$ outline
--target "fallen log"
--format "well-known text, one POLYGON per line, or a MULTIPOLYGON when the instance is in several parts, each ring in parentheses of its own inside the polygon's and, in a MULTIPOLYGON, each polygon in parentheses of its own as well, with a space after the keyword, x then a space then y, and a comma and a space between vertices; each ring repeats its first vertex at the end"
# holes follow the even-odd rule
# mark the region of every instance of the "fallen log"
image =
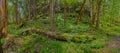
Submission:
POLYGON ((30 35, 34 33, 39 34, 52 38, 62 41, 69 41, 80 42, 84 42, 82 41, 86 42, 96 40, 96 37, 83 35, 79 35, 73 34, 74 35, 66 34, 61 34, 54 32, 48 31, 46 32, 45 30, 36 28, 30 28, 23 30, 24 31, 19 34, 20 35, 30 35), (84 39, 84 40, 83 41, 83 39, 84 39))

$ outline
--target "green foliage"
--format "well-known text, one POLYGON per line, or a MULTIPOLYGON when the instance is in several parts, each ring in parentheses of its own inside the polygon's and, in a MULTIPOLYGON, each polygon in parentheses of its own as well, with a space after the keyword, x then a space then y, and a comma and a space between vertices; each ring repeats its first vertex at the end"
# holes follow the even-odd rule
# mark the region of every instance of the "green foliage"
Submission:
MULTIPOLYGON (((76 40, 80 41, 82 43, 73 43, 72 41, 72 44, 70 40, 69 42, 69 36, 68 38, 68 42, 64 42, 55 40, 54 39, 50 39, 47 37, 41 36, 43 35, 39 35, 35 33, 34 33, 31 35, 29 35, 21 37, 19 37, 25 41, 23 43, 22 41, 22 46, 17 48, 20 48, 17 50, 15 50, 19 53, 27 51, 33 53, 36 51, 38 51, 40 53, 50 53, 48 52, 57 53, 67 53, 71 52, 76 53, 93 53, 92 48, 99 49, 103 48, 105 45, 104 41, 107 41, 105 40, 109 38, 105 35, 104 31, 100 30, 97 30, 93 29, 96 31, 90 31, 90 33, 88 32, 90 29, 93 30, 88 24, 80 23, 80 25, 78 25, 74 24, 74 21, 72 21, 76 19, 69 17, 67 17, 67 20, 66 25, 62 25, 64 24, 63 21, 62 15, 61 14, 56 18, 55 19, 55 20, 58 32, 63 33, 69 34, 73 34, 78 33, 79 37, 76 40), (99 40, 102 39, 102 41, 99 40), (36 46, 33 46, 34 45, 36 46)), ((36 20, 36 19, 31 20, 26 23, 29 23, 25 25, 28 27, 24 27, 16 30, 14 28, 15 24, 13 23, 8 25, 8 32, 12 34, 16 34, 15 35, 20 33, 20 32, 26 28, 30 27, 32 27, 28 25, 31 23, 32 23, 32 25, 37 27, 40 28, 41 28, 42 25, 46 25, 43 27, 49 27, 49 24, 44 24, 40 22, 47 22, 45 21, 50 19, 48 18, 40 18, 36 20), (38 23, 39 22, 41 23, 38 23), (15 31, 17 32, 14 32, 15 31)), ((109 29, 108 31, 110 31, 110 29, 115 30, 113 31, 118 31, 118 32, 120 31, 116 29, 119 29, 118 25, 117 27, 116 25, 115 29, 109 28, 111 27, 107 28, 106 29, 106 30, 109 29)), ((16 48, 15 46, 14 50, 16 48)))
POLYGON ((90 47, 100 49, 98 48, 103 48, 105 45, 105 43, 97 40, 93 41, 92 40, 92 44, 91 42, 90 47))
MULTIPOLYGON (((70 33, 81 33, 86 31, 91 27, 89 25, 81 23, 78 25, 74 24, 75 20, 74 22, 75 18, 71 17, 67 17, 66 19, 66 23, 64 23, 64 19, 62 18, 63 16, 63 14, 59 14, 61 15, 57 15, 54 17, 58 17, 54 19, 56 23, 54 24, 56 24, 56 28, 57 28, 59 32, 70 33)), ((77 16, 73 13, 72 14, 73 16, 77 16)))
POLYGON ((3 37, 2 39, 0 39, 1 44, 4 44, 5 41, 3 37))
POLYGON ((111 51, 113 53, 118 53, 120 48, 112 48, 111 51))
POLYGON ((73 6, 72 5, 77 3, 79 1, 75 0, 61 0, 64 7, 66 7, 72 8, 73 6), (66 5, 67 6, 65 6, 65 5, 66 5))
MULTIPOLYGON (((23 0, 19 1, 19 8, 20 6, 19 12, 21 16, 25 23, 22 28, 19 28, 19 26, 16 30, 17 25, 15 23, 11 23, 14 21, 14 15, 13 17, 14 11, 14 5, 11 3, 15 1, 13 0, 8 0, 9 4, 11 4, 12 5, 8 5, 7 8, 9 14, 8 14, 9 19, 8 19, 10 23, 8 23, 8 33, 11 34, 15 35, 19 37, 20 39, 19 41, 15 40, 20 43, 17 43, 13 44, 11 48, 10 46, 10 49, 18 53, 26 52, 27 53, 95 53, 91 50, 94 49, 98 50, 101 49, 106 45, 105 41, 108 41, 111 36, 115 36, 120 34, 120 24, 119 26, 120 21, 119 17, 120 17, 119 9, 120 5, 119 0, 106 0, 102 1, 102 6, 100 22, 100 26, 102 26, 98 29, 95 29, 94 27, 95 23, 93 26, 90 26, 88 22, 90 17, 89 16, 90 12, 87 12, 84 10, 91 11, 87 9, 90 9, 89 1, 87 0, 85 7, 82 14, 81 19, 79 23, 80 24, 75 24, 76 19, 78 15, 79 10, 83 0, 58 0, 60 1, 55 0, 55 5, 54 8, 55 8, 54 21, 55 27, 58 33, 60 33, 66 35, 76 34, 77 32, 77 38, 72 38, 76 41, 81 42, 79 43, 78 43, 70 41, 71 37, 64 37, 68 39, 66 42, 62 41, 54 40, 56 39, 51 39, 42 35, 37 35, 39 34, 34 33, 31 35, 22 36, 18 36, 19 32, 20 34, 24 29, 32 27, 41 28, 47 31, 49 31, 50 27, 50 19, 48 15, 49 8, 49 4, 47 3, 50 1, 44 0, 39 0, 37 4, 38 6, 36 7, 40 9, 39 11, 37 8, 38 14, 34 17, 36 18, 30 19, 26 21, 26 18, 23 18, 24 16, 25 10, 26 12, 28 11, 24 9, 26 8, 26 5, 22 4, 23 0), (65 8, 67 9, 65 23, 64 21, 64 17, 63 8, 65 8), (46 13, 41 12, 44 10, 41 9, 45 9, 47 11, 44 11, 46 13), (59 8, 60 12, 56 12, 59 8), (60 3, 58 4, 56 4, 56 3, 60 3), (46 9, 47 7, 48 9, 46 9), (56 6, 57 5, 59 6, 56 6), (71 12, 68 12, 69 11, 71 12)), ((97 1, 98 0, 94 1, 95 5, 93 10, 95 15, 97 11, 97 1)), ((117 53, 116 51, 119 49, 113 48, 108 48, 112 50, 112 53, 117 53)), ((1 39, 1 42, 4 43, 4 39, 1 39)), ((95 20, 96 22, 96 19, 95 20)))
POLYGON ((13 28, 16 26, 15 23, 11 23, 9 24, 7 30, 8 28, 8 33, 17 35, 18 34, 23 30, 19 29, 20 30, 13 28))

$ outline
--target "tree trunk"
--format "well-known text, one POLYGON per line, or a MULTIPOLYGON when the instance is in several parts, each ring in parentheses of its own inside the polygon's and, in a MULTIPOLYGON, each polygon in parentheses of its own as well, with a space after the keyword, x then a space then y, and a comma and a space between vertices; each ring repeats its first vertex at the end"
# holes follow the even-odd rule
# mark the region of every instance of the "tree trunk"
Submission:
POLYGON ((27 4, 28 15, 28 19, 31 19, 31 9, 30 0, 29 0, 27 4))
POLYGON ((54 27, 54 0, 51 0, 49 1, 50 5, 50 23, 51 29, 49 30, 53 31, 55 30, 54 27))
POLYGON ((97 13, 95 5, 96 5, 96 1, 95 0, 91 0, 91 4, 92 10, 91 8, 92 12, 91 10, 92 15, 91 24, 94 25, 96 21, 96 17, 97 13))
POLYGON ((90 25, 92 26, 93 25, 92 21, 93 17, 93 2, 94 4, 93 0, 90 0, 90 25))
POLYGON ((98 4, 97 13, 97 19, 96 24, 96 28, 99 28, 100 26, 100 14, 101 4, 102 0, 98 0, 98 4))
POLYGON ((80 8, 80 11, 76 20, 76 24, 78 24, 80 19, 81 19, 82 12, 86 2, 86 0, 84 0, 80 8))
MULTIPOLYGON (((24 5, 25 5, 24 9, 25 7, 24 12, 24 17, 27 18, 28 18, 28 7, 27 9, 28 4, 27 0, 24 0, 24 5)), ((27 19, 26 18, 26 20, 27 20, 27 19)))
POLYGON ((66 13, 67 11, 65 6, 64 9, 64 26, 66 23, 66 16, 67 18, 66 13))
POLYGON ((6 9, 6 0, 2 0, 1 3, 2 1, 1 13, 2 13, 1 24, 1 31, 5 38, 7 35, 7 22, 6 9))
POLYGON ((14 13, 16 24, 19 24, 20 21, 18 8, 18 0, 15 0, 14 5, 14 9, 15 9, 14 13))
MULTIPOLYGON (((66 22, 67 13, 67 9, 65 5, 64 8, 64 26, 66 22)), ((64 4, 66 4, 66 0, 64 2, 64 4)))
POLYGON ((26 18, 28 18, 25 20, 29 20, 31 18, 31 14, 30 11, 31 13, 30 4, 30 0, 26 0, 24 1, 25 9, 25 13, 24 11, 25 17, 26 18))
POLYGON ((2 38, 7 36, 7 22, 6 9, 6 0, 1 0, 1 8, 0 6, 1 14, 2 14, 1 21, 0 34, 0 53, 3 53, 3 50, 1 40, 2 38))

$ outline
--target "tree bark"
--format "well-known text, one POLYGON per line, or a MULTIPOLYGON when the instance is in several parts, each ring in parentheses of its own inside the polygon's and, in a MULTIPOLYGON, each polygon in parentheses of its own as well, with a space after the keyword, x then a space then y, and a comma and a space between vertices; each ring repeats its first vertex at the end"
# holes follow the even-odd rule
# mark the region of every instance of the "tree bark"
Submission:
POLYGON ((19 24, 20 20, 18 8, 18 0, 15 0, 14 5, 14 10, 15 8, 14 15, 16 23, 17 24, 19 24))
POLYGON ((50 0, 49 2, 50 4, 50 23, 51 29, 49 30, 54 31, 55 31, 54 26, 54 0, 50 0))
POLYGON ((86 0, 84 0, 80 8, 80 11, 76 20, 76 24, 78 24, 78 23, 81 18, 82 12, 86 2, 86 0))
POLYGON ((2 1, 1 13, 2 13, 1 24, 1 31, 5 38, 7 35, 7 21, 6 8, 6 0, 2 0, 1 3, 2 1))
POLYGON ((6 0, 1 0, 1 4, 0 8, 2 16, 1 18, 1 22, 0 33, 0 53, 3 53, 3 50, 1 40, 3 37, 7 37, 7 22, 6 9, 6 0))
POLYGON ((91 23, 90 21, 91 25, 94 25, 96 21, 96 9, 95 4, 96 6, 95 2, 96 4, 95 0, 91 0, 90 4, 91 2, 90 7, 91 5, 91 23))
POLYGON ((94 0, 90 0, 90 25, 92 26, 93 25, 92 21, 93 17, 93 5, 94 1, 93 3, 94 0))
POLYGON ((100 14, 101 4, 102 0, 98 0, 98 4, 97 13, 97 19, 96 24, 96 28, 99 28, 100 26, 100 14))
MULTIPOLYGON (((66 6, 64 6, 64 26, 65 26, 67 14, 67 10, 66 6)), ((64 1, 64 5, 67 5, 66 4, 66 0, 64 1)))

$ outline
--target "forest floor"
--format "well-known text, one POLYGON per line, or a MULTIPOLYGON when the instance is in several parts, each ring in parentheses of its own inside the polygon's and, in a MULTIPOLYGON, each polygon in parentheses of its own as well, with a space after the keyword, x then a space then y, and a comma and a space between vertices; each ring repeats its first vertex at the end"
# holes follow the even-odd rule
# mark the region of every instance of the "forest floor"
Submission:
POLYGON ((19 24, 21 25, 17 25, 14 23, 9 23, 8 28, 8 33, 9 33, 8 37, 5 41, 4 46, 3 46, 5 50, 5 53, 120 53, 120 45, 119 47, 120 43, 120 34, 119 36, 120 29, 120 25, 113 25, 108 27, 107 25, 107 27, 105 26, 97 30, 93 28, 89 27, 89 25, 87 24, 80 23, 80 25, 69 24, 72 22, 70 21, 68 21, 68 24, 64 26, 61 26, 61 21, 58 20, 58 23, 55 25, 57 25, 56 30, 57 28, 58 32, 64 35, 69 35, 73 34, 83 38, 77 39, 76 40, 80 41, 79 43, 73 42, 69 40, 67 41, 58 41, 60 40, 50 38, 45 36, 41 34, 33 33, 35 32, 30 32, 30 34, 23 35, 19 34, 24 31, 24 30, 28 28, 35 27, 39 29, 41 28, 47 31, 48 31, 49 26, 49 22, 46 21, 46 19, 42 20, 40 19, 36 19, 38 20, 31 20, 25 23, 19 24), (96 38, 91 40, 90 40, 87 38, 96 38))
POLYGON ((110 40, 106 42, 106 43, 105 47, 98 50, 94 50, 95 52, 96 53, 120 53, 120 36, 118 36, 110 38, 110 40))
POLYGON ((120 53, 120 36, 116 36, 118 37, 114 37, 107 43, 106 48, 117 48, 117 53, 120 53))
MULTIPOLYGON (((39 48, 40 46, 39 45, 40 43, 43 48, 46 47, 48 47, 48 49, 47 48, 43 49, 43 51, 40 50, 42 52, 36 52, 37 53, 48 53, 51 51, 47 51, 47 50, 51 48, 52 49, 54 50, 50 52, 56 53, 54 52, 63 53, 71 53, 69 52, 74 53, 80 53, 78 52, 82 53, 120 53, 120 36, 112 37, 111 37, 109 41, 106 42, 104 47, 99 49, 97 49, 93 48, 92 51, 92 52, 88 50, 89 51, 84 52, 79 52, 83 50, 80 50, 80 48, 84 47, 88 48, 90 47, 87 47, 87 46, 83 44, 82 47, 80 47, 81 45, 78 44, 80 43, 67 42, 63 42, 54 40, 54 41, 50 39, 46 39, 46 37, 44 37, 40 36, 42 37, 41 42, 42 43, 36 42, 37 43, 33 42, 31 44, 29 43, 25 43, 28 41, 29 38, 29 41, 30 41, 29 37, 30 38, 32 37, 27 36, 28 38, 24 37, 26 38, 21 37, 23 38, 9 37, 13 39, 9 39, 5 44, 7 44, 3 47, 6 47, 5 53, 25 53, 29 53, 28 51, 30 51, 28 50, 30 49, 26 50, 27 48, 31 48, 33 51, 33 48, 35 48, 30 45, 34 45, 36 50, 35 49, 34 52, 30 52, 32 53, 33 53, 36 51, 37 51, 41 48, 39 48), (59 50, 65 51, 63 52, 61 52, 59 50), (61 46, 63 46, 62 49, 61 48, 61 46), (62 50, 63 48, 66 50, 62 50), (78 49, 78 50, 75 49, 79 48, 78 49), (18 49, 17 50, 17 51, 14 50, 18 49), (58 48, 59 46, 60 48, 58 48), (55 49, 56 47, 56 51, 55 49), (51 46, 48 46, 49 45, 51 46)), ((13 35, 8 35, 11 36, 13 35)), ((37 38, 36 40, 38 40, 37 38)))
POLYGON ((120 36, 118 36, 113 38, 107 43, 106 47, 109 48, 115 47, 120 49, 120 36))

